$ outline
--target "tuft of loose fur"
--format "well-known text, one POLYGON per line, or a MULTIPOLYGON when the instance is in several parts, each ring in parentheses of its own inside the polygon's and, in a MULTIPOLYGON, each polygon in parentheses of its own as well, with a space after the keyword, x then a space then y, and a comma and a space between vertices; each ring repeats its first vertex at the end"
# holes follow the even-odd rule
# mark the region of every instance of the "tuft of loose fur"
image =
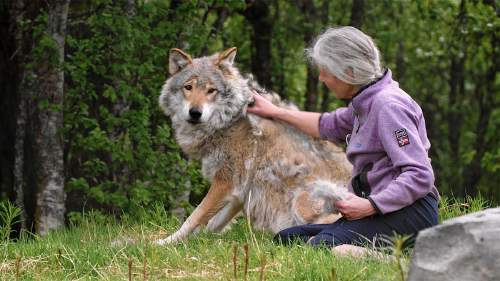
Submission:
POLYGON ((340 217, 333 203, 344 196, 352 168, 343 151, 332 143, 315 139, 282 122, 262 118, 252 114, 246 114, 247 107, 253 102, 252 90, 256 91, 276 105, 297 110, 295 105, 282 101, 278 95, 261 88, 251 76, 243 77, 233 64, 236 52, 236 47, 210 56, 192 59, 187 53, 177 49, 171 50, 169 66, 171 76, 163 86, 159 102, 163 112, 171 118, 176 140, 180 146, 191 158, 201 160, 203 174, 212 184, 206 196, 178 231, 165 239, 157 240, 158 244, 170 243, 185 239, 194 230, 204 226, 211 231, 220 231, 242 210, 254 227, 275 232, 294 225, 309 223, 331 223, 340 217), (192 113, 195 108, 198 114, 192 113))

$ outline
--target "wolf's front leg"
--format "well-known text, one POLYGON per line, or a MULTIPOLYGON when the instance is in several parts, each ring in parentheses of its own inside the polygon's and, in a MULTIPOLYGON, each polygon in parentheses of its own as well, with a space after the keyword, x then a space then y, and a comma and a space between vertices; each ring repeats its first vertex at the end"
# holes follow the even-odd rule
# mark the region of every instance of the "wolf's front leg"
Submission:
POLYGON ((230 221, 241 211, 243 206, 240 200, 234 196, 230 196, 229 201, 208 223, 206 229, 210 231, 221 232, 230 221))
POLYGON ((230 180, 231 178, 231 174, 229 168, 221 168, 215 175, 210 188, 207 194, 200 204, 186 220, 178 231, 164 239, 160 239, 155 241, 156 244, 161 245, 178 242, 178 241, 185 240, 189 234, 193 232, 198 226, 206 225, 209 220, 228 202, 226 197, 231 196, 231 194, 233 187, 230 180))

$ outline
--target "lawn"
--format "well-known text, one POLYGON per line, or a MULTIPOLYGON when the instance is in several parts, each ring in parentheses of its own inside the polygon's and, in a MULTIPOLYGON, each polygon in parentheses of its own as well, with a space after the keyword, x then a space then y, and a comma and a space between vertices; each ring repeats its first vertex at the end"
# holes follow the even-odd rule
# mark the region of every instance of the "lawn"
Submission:
MULTIPOLYGON (((16 241, 6 240, 0 244, 0 280, 7 280, 385 280, 401 280, 408 270, 410 253, 404 254, 399 258, 400 251, 395 247, 388 250, 394 254, 381 259, 372 257, 358 258, 335 256, 327 249, 314 249, 305 245, 283 246, 273 243, 271 234, 250 230, 246 220, 241 218, 224 234, 202 233, 181 244, 165 246, 154 246, 151 241, 174 231, 180 224, 169 216, 160 206, 149 210, 145 210, 139 219, 124 216, 120 222, 97 212, 92 212, 74 217, 72 225, 64 230, 53 232, 44 237, 26 234, 16 241)), ((486 208, 486 203, 482 198, 468 199, 464 202, 446 199, 441 203, 440 212, 441 218, 447 218, 486 208)))

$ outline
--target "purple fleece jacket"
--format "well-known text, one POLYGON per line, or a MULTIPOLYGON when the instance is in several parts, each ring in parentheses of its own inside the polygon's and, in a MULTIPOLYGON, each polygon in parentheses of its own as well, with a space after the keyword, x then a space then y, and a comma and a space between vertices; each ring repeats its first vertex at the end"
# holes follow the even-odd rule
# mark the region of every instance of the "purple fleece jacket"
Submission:
POLYGON ((428 154, 430 143, 427 137, 425 122, 421 108, 409 95, 399 88, 399 84, 392 79, 391 71, 387 70, 385 74, 380 80, 364 89, 353 98, 347 107, 340 108, 330 113, 325 113, 320 117, 319 128, 321 137, 339 144, 347 141, 347 157, 353 165, 353 176, 349 183, 349 190, 354 193, 353 182, 357 175, 365 174, 361 177, 368 186, 367 197, 379 214, 384 214, 398 210, 409 205, 430 193, 439 200, 439 194, 434 184, 434 175, 428 154))

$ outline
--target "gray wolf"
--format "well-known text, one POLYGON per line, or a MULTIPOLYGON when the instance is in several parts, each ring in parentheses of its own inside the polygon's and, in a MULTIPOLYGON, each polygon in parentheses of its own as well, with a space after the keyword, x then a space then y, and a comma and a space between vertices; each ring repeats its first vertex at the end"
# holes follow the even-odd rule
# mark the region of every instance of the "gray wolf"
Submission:
POLYGON ((171 119, 176 141, 188 156, 202 162, 202 173, 211 183, 210 189, 202 201, 176 232, 164 239, 156 240, 157 245, 185 240, 188 235, 204 227, 208 230, 218 232, 224 229, 238 213, 243 212, 254 228, 275 233, 291 226, 310 223, 332 223, 342 216, 335 210, 334 203, 347 193, 347 185, 352 169, 342 149, 331 143, 312 138, 284 123, 247 114, 245 109, 253 102, 252 89, 257 89, 263 96, 277 105, 298 109, 292 105, 281 101, 278 95, 261 89, 252 79, 243 77, 233 64, 237 48, 231 48, 213 55, 194 59, 182 50, 171 49, 169 59, 170 78, 163 85, 159 101, 160 107, 171 119))

